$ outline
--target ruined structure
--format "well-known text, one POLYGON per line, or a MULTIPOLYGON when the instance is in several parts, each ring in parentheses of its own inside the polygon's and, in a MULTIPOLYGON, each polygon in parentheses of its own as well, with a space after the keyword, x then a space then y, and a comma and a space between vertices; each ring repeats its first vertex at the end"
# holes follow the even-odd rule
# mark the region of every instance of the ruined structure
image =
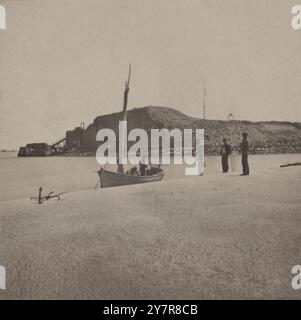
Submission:
POLYGON ((83 138, 84 130, 80 127, 76 127, 74 130, 66 132, 66 149, 68 150, 79 149, 83 147, 83 138))
POLYGON ((19 157, 34 156, 50 156, 51 154, 51 150, 48 144, 46 143, 32 143, 28 144, 24 147, 20 147, 18 154, 19 157))

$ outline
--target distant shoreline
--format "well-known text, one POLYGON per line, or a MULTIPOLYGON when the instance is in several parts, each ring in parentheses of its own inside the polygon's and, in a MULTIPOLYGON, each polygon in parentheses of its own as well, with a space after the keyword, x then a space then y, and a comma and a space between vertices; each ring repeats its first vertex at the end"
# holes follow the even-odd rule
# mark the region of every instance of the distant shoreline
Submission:
MULTIPOLYGON (((85 152, 81 153, 77 152, 67 152, 65 153, 59 154, 51 156, 52 157, 95 157, 95 152, 85 152)), ((259 151, 252 152, 252 151, 248 154, 253 155, 267 155, 290 154, 301 154, 301 149, 299 152, 299 150, 294 152, 270 151, 271 152, 267 151, 263 152, 259 151)), ((219 156, 219 153, 205 153, 205 156, 219 156)), ((171 159, 173 156, 174 155, 171 155, 171 159)), ((237 155, 239 155, 238 152, 237 155)))
MULTIPOLYGON (((94 157, 96 153, 97 152, 64 152, 66 153, 57 154, 49 156, 27 156, 27 158, 32 158, 41 157, 41 158, 48 157, 46 158, 53 157, 94 157)), ((274 155, 281 154, 301 154, 301 150, 297 150, 292 152, 279 150, 274 150, 272 151, 266 150, 264 151, 250 151, 249 154, 252 155, 269 155, 276 154, 274 155)), ((214 152, 206 153, 205 151, 205 156, 218 156, 219 154, 218 152, 214 152)), ((10 150, 6 151, 1 150, 0 153, 19 153, 15 150, 10 150)))

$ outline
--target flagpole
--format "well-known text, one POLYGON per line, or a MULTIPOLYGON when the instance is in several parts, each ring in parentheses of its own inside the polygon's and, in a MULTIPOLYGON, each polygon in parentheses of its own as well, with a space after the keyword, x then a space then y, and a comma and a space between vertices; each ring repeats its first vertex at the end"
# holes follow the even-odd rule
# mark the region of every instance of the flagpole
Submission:
POLYGON ((205 121, 206 117, 206 92, 205 83, 204 81, 203 90, 203 118, 205 121))

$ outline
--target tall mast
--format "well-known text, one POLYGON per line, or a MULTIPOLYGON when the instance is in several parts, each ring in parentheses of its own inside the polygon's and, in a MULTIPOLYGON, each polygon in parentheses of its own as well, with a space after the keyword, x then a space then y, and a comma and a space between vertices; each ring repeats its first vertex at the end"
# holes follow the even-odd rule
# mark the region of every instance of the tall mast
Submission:
POLYGON ((119 142, 119 150, 117 158, 117 164, 118 166, 117 171, 120 173, 124 173, 124 168, 121 160, 126 159, 127 157, 127 128, 126 124, 127 118, 127 106, 128 100, 129 88, 131 72, 131 65, 129 65, 129 71, 128 78, 125 82, 124 98, 123 103, 123 120, 121 126, 121 132, 119 132, 119 138, 118 136, 119 142))
POLYGON ((123 103, 123 120, 126 121, 127 119, 127 106, 128 100, 129 88, 131 72, 131 65, 129 65, 129 71, 128 78, 125 82, 124 100, 123 103))

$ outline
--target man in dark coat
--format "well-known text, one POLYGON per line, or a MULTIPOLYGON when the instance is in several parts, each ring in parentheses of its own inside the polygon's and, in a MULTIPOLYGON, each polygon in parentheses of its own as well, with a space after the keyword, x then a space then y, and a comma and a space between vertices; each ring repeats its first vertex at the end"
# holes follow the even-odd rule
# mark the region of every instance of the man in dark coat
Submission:
POLYGON ((228 158, 231 153, 231 148, 229 144, 228 145, 227 140, 225 137, 223 140, 223 144, 221 149, 220 154, 222 158, 222 167, 223 173, 229 172, 228 171, 229 169, 228 158))
POLYGON ((243 173, 240 175, 244 176, 249 175, 249 167, 248 160, 249 144, 247 138, 248 138, 248 134, 244 132, 242 135, 243 138, 240 147, 240 149, 242 157, 242 161, 243 173))
POLYGON ((147 165, 143 163, 140 161, 139 164, 140 175, 143 176, 147 175, 146 174, 147 165))

